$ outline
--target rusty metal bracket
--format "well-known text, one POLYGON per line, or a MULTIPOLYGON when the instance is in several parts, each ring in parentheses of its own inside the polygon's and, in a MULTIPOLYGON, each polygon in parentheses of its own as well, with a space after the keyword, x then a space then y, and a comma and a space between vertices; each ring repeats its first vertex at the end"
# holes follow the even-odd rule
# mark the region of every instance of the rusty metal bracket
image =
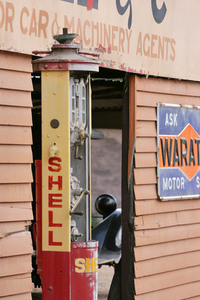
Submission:
POLYGON ((90 191, 86 190, 83 190, 81 193, 80 197, 79 198, 70 212, 70 215, 75 214, 76 214, 75 212, 75 208, 76 209, 78 205, 81 201, 85 195, 90 195, 90 191))

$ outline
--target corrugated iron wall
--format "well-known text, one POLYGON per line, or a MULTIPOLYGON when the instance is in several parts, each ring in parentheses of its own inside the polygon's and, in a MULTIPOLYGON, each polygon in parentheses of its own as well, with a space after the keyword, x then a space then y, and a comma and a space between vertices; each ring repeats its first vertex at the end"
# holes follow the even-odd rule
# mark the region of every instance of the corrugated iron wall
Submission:
POLYGON ((0 51, 0 298, 6 300, 31 299, 31 292, 32 288, 31 277, 32 268, 31 263, 32 243, 30 233, 28 230, 32 216, 32 194, 31 190, 32 174, 31 168, 32 158, 32 149, 31 151, 32 137, 31 128, 32 124, 31 107, 32 107, 31 94, 32 89, 31 74, 32 69, 31 62, 31 56, 27 56, 13 53, 0 51))
MULTIPOLYGON (((134 137, 136 137, 135 152, 134 182, 135 210, 134 226, 135 230, 134 235, 135 240, 134 251, 134 268, 135 276, 134 280, 135 296, 135 300, 159 300, 200 299, 200 200, 183 200, 163 202, 158 200, 157 193, 157 137, 157 126, 156 121, 157 117, 156 108, 158 102, 165 103, 171 103, 191 105, 196 105, 200 106, 200 83, 162 79, 131 76, 130 83, 130 119, 135 120, 136 127, 130 121, 130 145, 133 144, 134 137)), ((131 154, 131 147, 130 149, 129 158, 131 154)))

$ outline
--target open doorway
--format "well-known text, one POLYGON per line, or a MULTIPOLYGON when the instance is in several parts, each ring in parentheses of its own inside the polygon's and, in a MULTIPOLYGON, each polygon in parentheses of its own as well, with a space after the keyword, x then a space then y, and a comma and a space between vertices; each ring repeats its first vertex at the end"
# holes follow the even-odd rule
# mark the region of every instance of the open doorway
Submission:
MULTIPOLYGON (((121 207, 121 167, 122 145, 122 108, 123 100, 124 78, 124 72, 116 71, 100 68, 100 72, 96 74, 92 75, 92 128, 100 133, 97 137, 97 139, 92 139, 92 197, 94 201, 100 194, 107 193, 112 195, 116 198, 118 207, 121 207)), ((94 212, 93 207, 91 212, 94 212)))
MULTIPOLYGON (((123 72, 104 69, 100 69, 100 72, 92 77, 92 128, 102 134, 99 135, 100 139, 92 139, 92 153, 91 157, 92 161, 91 167, 92 196, 92 219, 94 226, 100 222, 102 222, 102 215, 99 214, 95 208, 95 200, 102 194, 110 194, 117 200, 117 208, 121 209, 122 205, 121 196, 122 198, 122 135, 123 103, 125 83, 125 73, 123 72)), ((106 248, 102 247, 102 258, 105 262, 99 269, 98 279, 99 281, 99 299, 117 299, 112 291, 113 296, 109 295, 110 288, 116 268, 115 262, 109 262, 108 254, 106 255, 107 243, 106 238, 103 242, 106 248), (106 264, 107 257, 108 259, 108 263, 106 264)), ((113 235, 115 235, 115 230, 113 227, 110 232, 113 235)), ((118 274, 117 277, 117 284, 120 283, 118 274)), ((109 236, 109 228, 107 233, 109 236)), ((110 244, 111 248, 109 250, 114 246, 110 244)))

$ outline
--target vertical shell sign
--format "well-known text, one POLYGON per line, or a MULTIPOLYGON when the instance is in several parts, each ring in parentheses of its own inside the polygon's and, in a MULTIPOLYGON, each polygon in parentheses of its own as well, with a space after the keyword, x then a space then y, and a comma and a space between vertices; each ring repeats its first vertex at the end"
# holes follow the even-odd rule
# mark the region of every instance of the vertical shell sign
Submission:
POLYGON ((157 108, 157 131, 158 153, 158 194, 160 199, 163 200, 198 198, 200 197, 200 108, 188 106, 183 107, 179 105, 159 104, 157 108))

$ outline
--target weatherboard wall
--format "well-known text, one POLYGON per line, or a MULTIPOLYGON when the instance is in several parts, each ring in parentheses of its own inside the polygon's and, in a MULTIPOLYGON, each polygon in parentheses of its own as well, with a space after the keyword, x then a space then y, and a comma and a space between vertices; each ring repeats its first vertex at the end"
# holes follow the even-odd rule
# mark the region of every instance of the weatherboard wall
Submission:
POLYGON ((31 190, 32 174, 31 168, 32 158, 32 152, 31 148, 32 140, 31 128, 32 124, 31 107, 32 107, 31 94, 32 89, 31 74, 32 69, 30 56, 0 51, 0 299, 31 299, 31 292, 32 288, 31 277, 31 273, 32 269, 31 264, 32 242, 30 234, 28 230, 32 217, 32 194, 31 190))
POLYGON ((129 130, 129 162, 130 162, 134 139, 135 139, 135 156, 133 173, 134 177, 134 205, 135 209, 134 224, 134 282, 135 300, 140 300, 199 299, 200 297, 200 199, 194 199, 170 201, 161 202, 158 198, 157 187, 157 103, 165 103, 191 105, 200 106, 200 83, 192 82, 132 76, 130 77, 129 130))

